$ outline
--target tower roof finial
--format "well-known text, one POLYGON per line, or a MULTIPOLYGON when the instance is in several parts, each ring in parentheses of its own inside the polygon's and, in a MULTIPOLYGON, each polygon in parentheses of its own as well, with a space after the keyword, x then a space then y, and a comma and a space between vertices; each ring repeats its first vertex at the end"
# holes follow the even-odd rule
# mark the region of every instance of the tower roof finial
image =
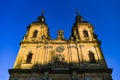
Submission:
POLYGON ((44 11, 43 9, 42 11, 42 16, 43 16, 45 12, 44 11))
POLYGON ((42 11, 42 16, 41 14, 38 18, 38 22, 40 22, 44 23, 45 22, 44 11, 43 9, 42 11))
POLYGON ((79 15, 79 10, 76 10, 76 14, 79 15))
POLYGON ((76 18, 76 22, 80 22, 83 21, 82 16, 79 15, 79 10, 76 10, 76 14, 77 14, 76 18))

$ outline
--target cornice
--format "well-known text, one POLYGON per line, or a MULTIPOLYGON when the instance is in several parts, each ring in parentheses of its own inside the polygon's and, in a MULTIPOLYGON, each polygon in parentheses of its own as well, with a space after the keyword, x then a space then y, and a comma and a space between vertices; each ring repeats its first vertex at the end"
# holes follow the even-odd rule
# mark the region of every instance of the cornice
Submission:
POLYGON ((37 43, 46 44, 71 44, 71 43, 75 44, 79 43, 77 44, 82 43, 94 43, 101 44, 101 41, 96 41, 98 40, 92 41, 74 41, 66 40, 62 41, 62 40, 59 41, 55 40, 57 41, 51 40, 46 41, 48 42, 38 41, 23 41, 19 43, 22 44, 39 44, 37 43))
POLYGON ((38 69, 11 69, 7 70, 9 71, 9 74, 18 73, 42 73, 46 72, 55 73, 69 73, 75 71, 78 73, 86 73, 84 72, 91 73, 110 73, 111 75, 112 71, 112 68, 108 68, 98 69, 86 69, 82 68, 84 69, 76 68, 57 68, 59 69, 55 68, 57 69, 53 68, 42 68, 38 69))

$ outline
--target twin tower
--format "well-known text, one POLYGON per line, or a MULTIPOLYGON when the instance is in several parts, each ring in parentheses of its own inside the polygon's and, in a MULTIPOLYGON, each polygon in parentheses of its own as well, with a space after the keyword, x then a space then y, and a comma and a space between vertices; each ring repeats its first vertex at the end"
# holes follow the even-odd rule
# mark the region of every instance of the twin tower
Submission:
POLYGON ((100 45, 101 44, 97 37, 97 36, 94 32, 94 28, 91 24, 86 21, 84 21, 80 15, 77 15, 75 21, 72 28, 72 32, 69 40, 66 40, 64 37, 63 30, 59 30, 56 39, 52 40, 49 33, 49 29, 45 21, 45 18, 43 14, 40 16, 39 16, 37 21, 33 22, 28 26, 27 31, 25 35, 23 40, 21 42, 19 51, 13 69, 9 69, 9 73, 10 75, 9 80, 112 80, 111 73, 112 73, 112 69, 108 67, 104 58, 100 45))

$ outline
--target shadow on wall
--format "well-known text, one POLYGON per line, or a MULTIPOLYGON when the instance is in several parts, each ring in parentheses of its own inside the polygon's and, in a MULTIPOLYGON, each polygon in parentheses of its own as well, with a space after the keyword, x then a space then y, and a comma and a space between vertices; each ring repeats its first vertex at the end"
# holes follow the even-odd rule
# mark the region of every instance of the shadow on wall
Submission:
POLYGON ((64 61, 64 58, 63 61, 56 60, 58 59, 56 58, 53 63, 43 64, 45 65, 39 64, 37 64, 33 65, 31 69, 35 69, 46 68, 78 68, 83 69, 81 68, 88 69, 102 69, 107 68, 105 64, 103 64, 97 63, 100 61, 92 62, 92 63, 87 61, 85 62, 86 61, 79 63, 74 63, 76 62, 70 63, 68 65, 68 63, 64 61))

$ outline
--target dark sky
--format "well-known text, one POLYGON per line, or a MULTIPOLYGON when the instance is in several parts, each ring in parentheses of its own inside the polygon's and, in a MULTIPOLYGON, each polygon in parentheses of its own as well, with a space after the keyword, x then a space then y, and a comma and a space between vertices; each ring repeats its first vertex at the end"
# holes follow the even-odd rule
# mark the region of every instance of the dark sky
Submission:
POLYGON ((98 36, 99 40, 103 41, 101 46, 108 65, 111 68, 113 68, 113 74, 112 72, 113 80, 119 80, 120 78, 120 50, 119 52, 120 46, 120 41, 119 43, 120 37, 120 0, 0 0, 0 34, 1 32, 0 39, 0 62, 1 60, 0 69, 0 79, 3 80, 8 80, 9 77, 8 70, 9 69, 13 68, 14 63, 20 46, 19 44, 23 37, 26 33, 27 29, 26 29, 29 24, 37 19, 38 16, 41 15, 42 10, 46 11, 45 12, 46 23, 48 24, 50 32, 51 38, 55 39, 57 35, 57 31, 60 29, 64 30, 64 37, 68 39, 71 33, 71 28, 75 20, 76 14, 76 10, 79 10, 79 14, 87 21, 91 23, 94 27, 95 32, 98 36))

